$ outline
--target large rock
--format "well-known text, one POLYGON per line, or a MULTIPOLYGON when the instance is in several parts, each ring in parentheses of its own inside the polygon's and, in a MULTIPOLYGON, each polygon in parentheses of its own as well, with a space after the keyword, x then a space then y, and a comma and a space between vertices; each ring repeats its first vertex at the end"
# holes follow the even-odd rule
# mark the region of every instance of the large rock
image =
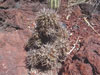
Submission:
POLYGON ((9 9, 11 10, 0 10, 0 24, 1 22, 0 27, 0 75, 27 75, 28 73, 27 74, 27 69, 24 67, 26 66, 25 63, 26 51, 24 49, 25 44, 30 36, 31 32, 29 28, 28 28, 30 25, 31 29, 33 27, 34 17, 32 14, 28 14, 25 12, 21 10, 9 9), (17 29, 15 28, 17 27, 15 26, 20 27, 17 29), (19 28, 20 28, 21 28, 20 30, 19 28))

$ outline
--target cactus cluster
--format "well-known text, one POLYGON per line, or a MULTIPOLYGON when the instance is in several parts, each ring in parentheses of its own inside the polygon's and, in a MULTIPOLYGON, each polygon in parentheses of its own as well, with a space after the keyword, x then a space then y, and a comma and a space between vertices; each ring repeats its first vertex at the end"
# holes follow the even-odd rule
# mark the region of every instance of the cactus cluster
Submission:
POLYGON ((36 22, 36 26, 33 30, 33 32, 32 36, 29 40, 26 46, 26 50, 28 51, 28 55, 26 59, 26 64, 29 69, 35 68, 40 70, 43 71, 49 70, 52 69, 61 67, 61 63, 65 60, 67 54, 66 54, 68 51, 68 35, 67 30, 63 28, 61 24, 59 22, 59 18, 57 14, 53 11, 49 10, 41 10, 43 11, 39 13, 42 13, 37 17, 36 22))

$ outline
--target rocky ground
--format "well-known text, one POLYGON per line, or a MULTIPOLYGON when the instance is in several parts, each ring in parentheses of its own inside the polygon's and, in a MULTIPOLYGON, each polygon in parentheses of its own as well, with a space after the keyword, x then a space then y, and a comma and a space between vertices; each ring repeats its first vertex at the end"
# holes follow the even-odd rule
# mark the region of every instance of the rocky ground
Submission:
MULTIPOLYGON (((0 0, 0 75, 28 75, 28 71, 25 66, 26 51, 24 49, 27 42, 32 33, 31 29, 34 27, 35 21, 36 16, 38 11, 44 7, 46 7, 47 9, 46 3, 41 0, 38 0, 42 3, 40 3, 35 0, 25 0, 27 1, 21 0, 0 0)), ((63 3, 58 14, 60 14, 62 18, 61 19, 67 26, 67 28, 70 33, 69 39, 72 47, 73 51, 66 59, 61 69, 60 70, 58 75, 100 75, 100 35, 100 15, 96 13, 91 14, 92 16, 88 19, 84 18, 82 11, 79 6, 74 6, 71 10, 71 12, 68 12, 68 9, 66 8, 66 4, 64 1, 66 0, 62 0, 62 4, 63 3)), ((40 75, 38 74, 31 74, 34 75, 40 75)), ((54 75, 53 73, 52 75, 54 75)))

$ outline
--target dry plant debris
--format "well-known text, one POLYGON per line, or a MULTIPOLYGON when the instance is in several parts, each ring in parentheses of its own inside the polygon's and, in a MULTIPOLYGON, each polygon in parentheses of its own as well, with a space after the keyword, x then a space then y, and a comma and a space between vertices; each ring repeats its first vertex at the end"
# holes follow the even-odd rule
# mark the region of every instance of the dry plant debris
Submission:
POLYGON ((79 4, 88 2, 90 0, 68 0, 68 7, 71 7, 79 4))
POLYGON ((84 18, 83 18, 86 23, 87 23, 90 28, 91 26, 92 31, 93 30, 99 37, 100 35, 90 23, 85 16, 84 18))
POLYGON ((72 53, 71 52, 75 49, 77 44, 78 44, 80 36, 79 38, 79 35, 74 45, 71 50, 67 53, 68 55, 72 53))
POLYGON ((26 59, 26 64, 29 69, 30 69, 34 68, 39 70, 41 71, 45 71, 57 68, 60 68, 65 59, 67 55, 67 52, 69 52, 68 48, 69 44, 68 39, 68 33, 66 29, 66 28, 63 27, 59 22, 59 17, 56 12, 46 9, 48 10, 43 9, 45 10, 42 10, 36 20, 36 26, 33 30, 33 32, 32 36, 29 40, 27 44, 25 49, 27 50, 28 54, 27 58, 26 59))

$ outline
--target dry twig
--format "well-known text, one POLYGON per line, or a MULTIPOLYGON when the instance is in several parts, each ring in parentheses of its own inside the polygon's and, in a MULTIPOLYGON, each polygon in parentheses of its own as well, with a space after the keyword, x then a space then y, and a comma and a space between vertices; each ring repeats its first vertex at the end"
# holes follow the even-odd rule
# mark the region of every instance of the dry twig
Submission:
POLYGON ((89 27, 91 27, 93 31, 97 34, 98 34, 99 37, 100 35, 94 28, 87 19, 87 17, 85 17, 83 18, 86 23, 87 23, 89 27))
POLYGON ((72 53, 71 52, 75 49, 77 44, 78 44, 79 38, 80 37, 78 37, 72 49, 67 53, 68 55, 72 53))

